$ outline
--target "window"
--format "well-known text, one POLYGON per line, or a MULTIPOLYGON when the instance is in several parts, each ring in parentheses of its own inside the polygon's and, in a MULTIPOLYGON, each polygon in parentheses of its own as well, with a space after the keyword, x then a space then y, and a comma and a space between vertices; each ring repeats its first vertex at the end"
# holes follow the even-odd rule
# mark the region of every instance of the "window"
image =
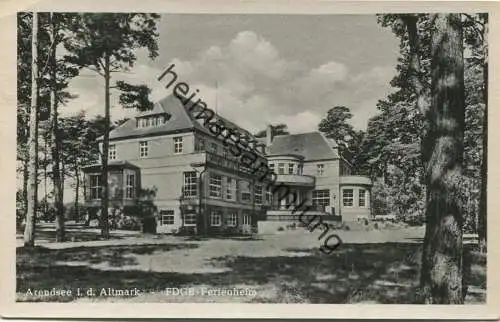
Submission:
POLYGON ((236 180, 233 179, 229 177, 227 177, 226 184, 226 199, 229 200, 236 200, 236 195, 237 189, 236 184, 236 180))
POLYGON ((250 227, 251 223, 251 215, 247 214, 244 214, 243 216, 243 220, 242 225, 249 225, 250 227))
POLYGON ((271 169, 271 173, 274 173, 275 171, 275 164, 274 163, 270 163, 269 166, 270 171, 271 169))
POLYGON ((297 174, 302 175, 303 173, 303 164, 299 164, 297 168, 297 174))
POLYGON ((192 212, 188 212, 190 213, 184 213, 183 218, 184 227, 185 226, 195 226, 197 221, 196 218, 196 213, 192 212))
POLYGON ((312 204, 315 206, 321 206, 325 207, 330 205, 330 192, 327 188, 323 190, 314 190, 312 193, 312 204))
POLYGON ((173 210, 160 210, 159 215, 160 213, 160 218, 159 225, 161 226, 168 225, 172 225, 175 223, 174 212, 173 210))
POLYGON ((317 164, 317 174, 319 175, 323 175, 324 173, 324 164, 317 164))
POLYGON ((359 189, 359 196, 358 203, 359 207, 366 207, 366 190, 364 189, 359 189))
POLYGON ((218 154, 218 148, 217 144, 212 142, 210 146, 211 148, 211 152, 215 153, 213 154, 218 154))
POLYGON ((284 174, 284 163, 278 163, 278 174, 284 174))
POLYGON ((109 151, 108 149, 109 155, 108 153, 109 157, 109 160, 115 160, 116 158, 116 146, 114 145, 109 145, 109 151))
POLYGON ((248 181, 241 180, 243 181, 240 181, 241 200, 243 202, 250 202, 251 199, 250 184, 248 181))
POLYGON ((254 197, 255 199, 255 204, 260 205, 263 203, 263 189, 262 185, 255 185, 254 197))
POLYGON ((157 126, 157 121, 158 121, 157 117, 153 117, 152 120, 152 126, 157 126))
POLYGON ((190 171, 192 172, 184 172, 184 189, 183 189, 185 198, 186 197, 193 197, 197 195, 197 176, 195 171, 190 171))
POLYGON ((126 176, 125 196, 126 199, 130 199, 134 198, 135 178, 135 174, 133 173, 127 173, 126 176))
POLYGON ((353 193, 353 189, 344 189, 343 192, 343 206, 348 207, 352 207, 353 205, 354 194, 353 193))
POLYGON ((219 198, 222 196, 222 178, 220 175, 212 174, 210 175, 209 186, 209 193, 210 197, 214 197, 219 198))
POLYGON ((229 155, 229 153, 228 149, 224 147, 223 150, 223 157, 227 159, 229 155))
POLYGON ((267 204, 271 204, 272 202, 272 193, 271 188, 267 188, 269 189, 266 189, 266 200, 267 204))
POLYGON ((212 211, 210 219, 210 222, 211 226, 221 226, 222 218, 221 213, 218 211, 212 211))
POLYGON ((235 213, 229 213, 227 214, 226 215, 226 223, 225 221, 226 226, 233 227, 237 226, 237 214, 235 213))
POLYGON ((140 141, 139 144, 139 154, 141 158, 149 156, 148 155, 148 141, 140 141))
POLYGON ((101 175, 95 174, 97 175, 90 175, 90 199, 100 199, 101 197, 101 191, 102 187, 101 182, 101 175))
POLYGON ((198 152, 204 152, 205 150, 205 140, 203 139, 196 139, 195 144, 195 151, 198 152))
POLYGON ((174 152, 175 154, 179 154, 183 152, 183 138, 181 137, 175 137, 174 140, 174 152))
POLYGON ((293 163, 289 163, 288 166, 288 174, 293 174, 294 172, 294 165, 293 163))

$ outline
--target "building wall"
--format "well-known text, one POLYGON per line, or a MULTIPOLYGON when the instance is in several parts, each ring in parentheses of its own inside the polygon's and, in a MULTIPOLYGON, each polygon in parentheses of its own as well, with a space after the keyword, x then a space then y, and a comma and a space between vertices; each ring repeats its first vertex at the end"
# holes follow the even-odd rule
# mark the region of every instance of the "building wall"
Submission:
MULTIPOLYGON (((334 207, 335 214, 338 215, 338 211, 340 206, 339 195, 339 187, 340 183, 339 178, 340 173, 339 164, 339 160, 330 160, 326 161, 314 161, 304 162, 304 167, 303 174, 314 176, 316 178, 316 182, 314 190, 330 189, 330 207, 334 207), (321 175, 318 174, 318 164, 324 164, 324 173, 321 175)), ((312 199, 312 191, 309 191, 308 196, 306 196, 310 199, 312 199)), ((326 209, 328 212, 332 212, 332 208, 326 209)))
POLYGON ((370 187, 359 185, 342 185, 341 192, 339 200, 341 201, 341 208, 340 208, 343 221, 356 221, 360 219, 371 219, 371 210, 370 206, 371 202, 370 198, 371 196, 370 191, 370 187), (344 206, 342 201, 343 199, 343 190, 348 189, 353 189, 353 206, 344 206), (360 190, 365 190, 365 206, 360 208, 359 204, 359 200, 360 190))
MULTIPOLYGON (((174 224, 163 225, 158 221, 157 231, 161 233, 169 233, 182 226, 181 206, 182 190, 184 183, 184 172, 196 171, 190 164, 195 163, 203 163, 206 159, 204 152, 195 152, 195 144, 196 138, 203 138, 205 142, 205 150, 211 151, 210 144, 215 142, 218 146, 217 154, 223 155, 223 141, 198 133, 187 133, 168 135, 155 137, 127 139, 118 141, 112 141, 111 144, 115 146, 116 156, 114 161, 128 161, 140 168, 140 180, 142 189, 156 189, 156 196, 154 202, 158 209, 158 214, 162 211, 173 211, 174 217, 174 224), (183 152, 178 154, 174 153, 174 137, 183 137, 183 152), (140 157, 140 149, 139 142, 148 140, 148 157, 140 157)), ((209 197, 209 173, 215 173, 222 176, 222 192, 225 197, 226 187, 226 178, 230 177, 236 180, 243 180, 240 175, 217 168, 210 168, 204 172, 203 183, 203 202, 207 210, 213 208, 238 209, 238 223, 242 222, 244 213, 252 213, 261 211, 261 205, 253 205, 253 189, 251 189, 251 202, 243 203, 238 200, 230 201, 223 198, 215 198, 209 197)), ((198 195, 188 202, 198 208, 198 195)), ((198 173, 203 168, 197 168, 198 173)), ((262 199, 265 200, 265 192, 262 199)), ((245 180, 251 182, 250 178, 245 180)), ((210 214, 209 210, 206 215, 210 214)))
POLYGON ((147 159, 162 158, 176 155, 174 152, 174 138, 179 137, 183 138, 183 154, 194 153, 194 135, 191 131, 187 133, 183 133, 149 137, 145 138, 134 138, 117 141, 111 141, 109 145, 115 145, 116 153, 116 160, 125 160, 135 164, 135 161, 139 162, 144 158, 140 158, 139 151, 139 142, 144 141, 148 141, 149 151, 147 159))

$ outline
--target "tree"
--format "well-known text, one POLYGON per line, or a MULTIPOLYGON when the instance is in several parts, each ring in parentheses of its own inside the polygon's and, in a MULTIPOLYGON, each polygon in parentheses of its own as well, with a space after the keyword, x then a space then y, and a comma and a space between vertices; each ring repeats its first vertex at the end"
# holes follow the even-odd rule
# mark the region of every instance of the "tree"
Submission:
POLYGON ((28 176, 29 180, 27 187, 27 205, 26 224, 24 234, 24 245, 27 247, 34 247, 35 229, 35 223, 37 207, 37 196, 38 184, 37 180, 38 162, 38 91, 38 85, 39 79, 38 68, 38 13, 33 13, 32 24, 33 24, 32 33, 32 67, 31 104, 29 114, 29 122, 30 126, 28 143, 29 145, 29 164, 28 168, 29 172, 28 176))
MULTIPOLYGON (((288 135, 290 134, 287 128, 288 128, 286 124, 280 123, 281 124, 271 125, 271 129, 273 137, 279 136, 282 135, 288 135)), ((257 138, 262 138, 266 137, 267 132, 266 129, 265 129, 257 132, 254 136, 257 138)))
POLYGON ((52 166, 53 170, 52 172, 54 191, 54 199, 56 218, 56 241, 63 242, 65 237, 64 212, 64 203, 63 198, 64 188, 60 166, 61 135, 59 129, 59 114, 58 107, 60 102, 65 96, 63 91, 68 85, 68 79, 78 75, 78 70, 74 66, 68 65, 68 62, 62 59, 58 62, 56 53, 58 45, 63 41, 66 36, 64 31, 74 15, 55 13, 49 13, 49 24, 51 47, 49 62, 50 76, 50 118, 52 143, 51 152, 53 161, 52 166))
POLYGON ((328 111, 326 117, 322 119, 318 126, 320 132, 323 132, 327 137, 335 140, 339 146, 340 151, 343 157, 347 158, 351 163, 359 152, 360 145, 364 134, 362 131, 356 131, 348 122, 353 116, 349 109, 344 106, 335 106, 328 111))
POLYGON ((462 225, 463 217, 463 207, 460 194, 462 178, 463 144, 465 116, 463 38, 460 14, 437 14, 432 17, 433 23, 431 68, 432 72, 431 93, 431 104, 426 116, 429 122, 428 130, 423 140, 423 147, 427 157, 426 168, 427 198, 426 216, 427 220, 421 271, 421 284, 425 302, 439 304, 462 304, 465 296, 462 291, 463 277, 462 271, 463 265, 462 225))
POLYGON ((488 46, 487 38, 488 28, 488 13, 478 13, 480 14, 465 15, 464 24, 464 34, 465 42, 470 50, 470 57, 466 60, 472 70, 466 78, 469 89, 470 87, 467 104, 475 108, 471 111, 467 111, 466 118, 473 120, 465 124, 470 126, 466 129, 466 133, 473 133, 467 137, 473 137, 467 143, 466 147, 474 145, 481 141, 480 146, 474 149, 468 149, 466 156, 475 165, 480 164, 478 176, 481 182, 477 231, 479 236, 479 244, 481 252, 486 250, 487 232, 487 167, 488 149, 487 145, 488 137, 488 46), (482 109, 483 113, 478 113, 482 109), (482 119, 478 119, 482 114, 482 119), (478 149, 481 153, 477 153, 478 149))
MULTIPOLYGON (((149 50, 149 58, 154 59, 158 56, 157 34, 157 21, 160 16, 156 14, 134 13, 85 13, 80 15, 78 24, 74 25, 72 41, 65 46, 69 53, 68 58, 82 68, 88 68, 104 78, 105 83, 104 90, 105 103, 104 108, 105 127, 102 148, 102 193, 101 218, 102 228, 101 233, 104 238, 109 238, 108 210, 109 191, 108 186, 108 157, 110 122, 110 107, 111 73, 126 71, 133 66, 137 58, 133 50, 143 47, 149 50)), ((128 91, 131 95, 119 97, 129 105, 142 109, 147 109, 153 106, 146 97, 149 92, 144 90, 144 86, 132 86, 122 82, 117 84, 118 89, 128 91)))

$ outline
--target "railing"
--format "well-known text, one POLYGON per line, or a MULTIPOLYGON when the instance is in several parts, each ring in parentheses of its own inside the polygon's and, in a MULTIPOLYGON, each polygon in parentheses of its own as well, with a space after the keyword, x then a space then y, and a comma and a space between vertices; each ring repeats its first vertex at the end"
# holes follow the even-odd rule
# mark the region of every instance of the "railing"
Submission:
POLYGON ((301 185, 314 186, 315 184, 315 177, 307 175, 291 174, 277 174, 276 181, 286 183, 290 185, 301 185))
MULTIPOLYGON (((290 211, 294 209, 298 205, 289 205, 287 208, 287 205, 269 205, 267 209, 271 211, 290 211)), ((309 209, 309 211, 311 211, 326 212, 326 208, 325 206, 317 205, 306 205, 301 207, 301 209, 309 209)))
POLYGON ((206 154, 206 161, 207 163, 237 172, 241 172, 249 174, 253 174, 253 170, 249 167, 235 160, 232 160, 219 155, 215 154, 211 152, 205 152, 206 154))
POLYGON ((372 185, 372 182, 370 178, 365 176, 357 175, 349 175, 347 176, 340 176, 340 184, 346 185, 350 184, 357 185, 372 185))

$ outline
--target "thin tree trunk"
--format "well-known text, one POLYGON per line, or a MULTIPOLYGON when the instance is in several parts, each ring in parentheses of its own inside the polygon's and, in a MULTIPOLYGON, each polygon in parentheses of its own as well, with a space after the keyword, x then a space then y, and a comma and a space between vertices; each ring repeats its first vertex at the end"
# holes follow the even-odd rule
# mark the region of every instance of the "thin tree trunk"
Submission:
POLYGON ((424 148, 431 152, 426 168, 427 194, 426 216, 427 220, 421 271, 421 285, 425 303, 440 304, 462 304, 464 300, 463 285, 463 261, 462 228, 464 206, 460 196, 461 192, 465 112, 464 86, 463 39, 460 14, 438 14, 433 17, 434 29, 432 33, 432 58, 431 62, 432 78, 431 92, 432 102, 428 114, 429 128, 424 139, 424 148))
POLYGON ((38 68, 38 13, 33 11, 32 46, 32 87, 31 96, 30 119, 29 118, 30 127, 28 144, 29 148, 29 164, 28 169, 29 173, 28 177, 27 194, 26 224, 24 234, 24 247, 34 247, 35 243, 35 224, 36 218, 38 185, 37 180, 38 154, 38 68))
POLYGON ((48 146, 47 138, 48 137, 44 136, 44 161, 43 165, 44 179, 44 198, 45 200, 44 205, 44 209, 45 213, 47 213, 48 207, 48 202, 47 183, 48 178, 47 171, 47 163, 48 157, 47 159, 48 149, 47 144, 48 146))
POLYGON ((80 221, 79 208, 79 195, 80 185, 78 163, 75 163, 75 170, 74 168, 75 174, 76 183, 75 192, 75 197, 74 208, 76 221, 80 221))
POLYGON ((64 241, 65 237, 64 206, 63 203, 63 188, 59 166, 60 162, 60 149, 61 151, 58 123, 58 107, 56 70, 57 70, 56 54, 57 40, 57 24, 53 13, 50 13, 51 33, 52 49, 50 55, 51 87, 51 107, 52 149, 53 175, 54 197, 54 201, 56 220, 55 219, 56 229, 56 241, 60 242, 64 241))
POLYGON ((106 239, 109 239, 109 230, 108 209, 109 201, 108 168, 108 156, 109 142, 110 120, 110 58, 108 54, 105 54, 104 61, 105 94, 105 118, 102 159, 102 188, 101 221, 102 228, 101 229, 101 236, 106 239))
POLYGON ((23 209, 24 213, 26 213, 28 208, 28 192, 29 172, 29 157, 27 154, 23 164, 23 209))

